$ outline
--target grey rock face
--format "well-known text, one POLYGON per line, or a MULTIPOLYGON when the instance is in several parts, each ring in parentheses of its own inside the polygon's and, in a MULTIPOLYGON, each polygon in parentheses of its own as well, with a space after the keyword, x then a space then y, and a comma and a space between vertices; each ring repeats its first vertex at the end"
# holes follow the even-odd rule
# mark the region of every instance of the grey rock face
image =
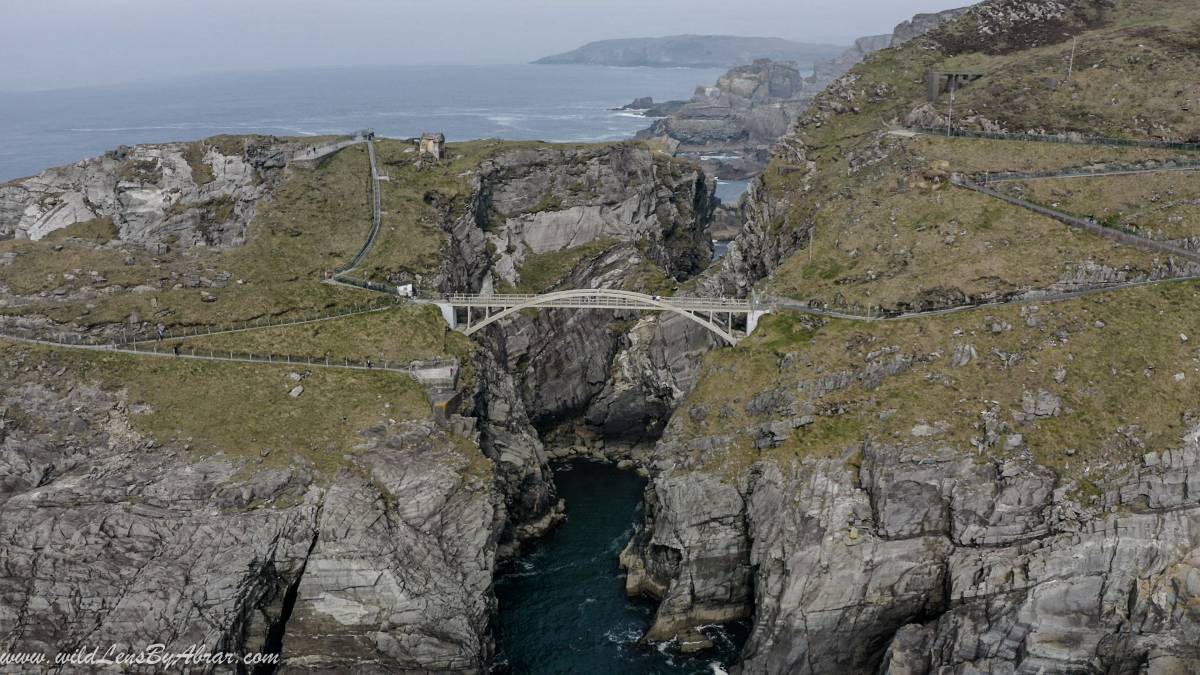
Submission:
MULTIPOLYGON (((733 68, 719 78, 715 86, 699 86, 691 100, 677 103, 649 128, 637 134, 641 138, 668 138, 679 152, 700 153, 731 153, 756 162, 765 161, 770 145, 789 131, 797 116, 806 106, 813 93, 805 90, 804 78, 794 64, 761 59, 733 68)), ((746 171, 744 166, 737 169, 727 161, 718 162, 709 160, 705 167, 725 177, 746 171)))
MULTIPOLYGON (((477 191, 468 215, 451 225, 451 260, 447 266, 460 271, 446 276, 447 290, 486 290, 521 281, 521 269, 542 255, 602 244, 591 257, 582 259, 553 284, 573 288, 625 288, 648 268, 682 281, 703 268, 711 257, 711 243, 706 231, 716 204, 712 182, 696 168, 631 144, 582 150, 538 149, 508 152, 483 165, 476 179, 477 191)), ((616 355, 623 342, 622 329, 612 323, 635 320, 636 315, 603 311, 545 310, 529 315, 513 315, 489 335, 492 350, 507 371, 517 374, 517 389, 532 422, 544 428, 585 413, 610 430, 635 428, 629 413, 639 404, 627 396, 607 423, 609 402, 593 405, 593 400, 607 388, 616 355)))
MULTIPOLYGON (((1200 615, 1190 608, 1200 596, 1196 557, 1200 552, 1200 481, 1200 430, 1194 429, 1176 451, 1147 455, 1133 474, 1106 491, 1097 504, 1080 504, 1052 470, 1026 460, 983 461, 937 440, 849 447, 845 458, 755 464, 722 481, 697 467, 729 441, 721 436, 685 438, 674 420, 656 449, 646 524, 622 556, 632 591, 664 599, 649 636, 661 640, 722 617, 742 616, 752 602, 755 626, 743 654, 740 673, 1186 672, 1199 657, 1200 615)), ((759 412, 787 406, 779 400, 759 412)))
POLYGON ((97 640, 137 648, 160 641, 179 651, 194 643, 213 650, 258 651, 282 645, 291 670, 343 669, 476 671, 490 659, 490 573, 505 510, 490 481, 465 477, 466 460, 443 432, 425 424, 382 425, 362 432, 363 447, 353 458, 355 467, 324 487, 302 466, 241 471, 247 461, 223 457, 199 458, 174 445, 160 447, 130 426, 130 406, 119 394, 79 383, 65 396, 27 382, 7 389, 2 402, 10 417, 0 451, 0 556, 5 561, 0 583, 0 632, 5 650, 57 652, 97 640), (11 417, 33 421, 12 425, 11 417))
POLYGON ((181 246, 238 244, 243 240, 247 223, 253 218, 258 200, 268 193, 282 172, 287 153, 296 145, 269 137, 251 137, 232 149, 225 143, 174 143, 128 147, 65 167, 49 169, 36 176, 0 185, 0 238, 27 238, 37 240, 70 225, 109 218, 123 240, 145 244, 172 241, 181 246))

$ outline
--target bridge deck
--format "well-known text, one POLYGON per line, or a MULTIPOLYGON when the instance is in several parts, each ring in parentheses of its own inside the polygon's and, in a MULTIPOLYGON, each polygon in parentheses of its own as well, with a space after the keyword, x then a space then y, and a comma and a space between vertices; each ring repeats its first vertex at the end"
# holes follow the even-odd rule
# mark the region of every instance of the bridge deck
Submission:
MULTIPOLYGON (((597 295, 591 296, 552 299, 537 303, 542 307, 563 308, 629 309, 648 309, 646 302, 632 297, 613 297, 604 295, 604 289, 597 289, 597 295)), ((655 301, 676 309, 694 312, 724 312, 747 313, 753 310, 752 304, 747 300, 723 298, 660 297, 655 301)), ((456 307, 507 308, 516 307, 533 302, 542 296, 531 294, 498 294, 492 295, 453 294, 445 296, 444 301, 456 307)))

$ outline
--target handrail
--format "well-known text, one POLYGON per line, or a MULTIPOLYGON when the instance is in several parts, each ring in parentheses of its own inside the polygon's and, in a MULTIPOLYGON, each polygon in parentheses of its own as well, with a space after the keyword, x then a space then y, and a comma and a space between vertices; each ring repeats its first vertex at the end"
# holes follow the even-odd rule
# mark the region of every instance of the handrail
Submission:
MULTIPOLYGON (((752 311, 750 303, 745 302, 736 309, 732 306, 686 307, 669 304, 665 299, 636 292, 611 289, 575 289, 554 292, 533 296, 527 296, 527 300, 506 307, 501 311, 486 317, 479 323, 468 327, 464 333, 470 335, 493 323, 524 309, 542 306, 554 306, 555 302, 592 298, 598 300, 592 304, 600 308, 654 309, 668 311, 678 314, 704 327, 732 345, 736 345, 737 339, 729 332, 711 321, 698 316, 695 312, 708 311, 712 312, 727 311, 748 312, 752 311), (612 307, 613 303, 606 305, 599 298, 623 301, 618 307, 612 307)), ((479 296, 494 298, 499 296, 479 296)))
POLYGON ((966 181, 957 175, 951 178, 952 185, 974 191, 1020 207, 1109 239, 1150 252, 1163 253, 1180 257, 1190 262, 1200 264, 1200 253, 1182 248, 1168 243, 1139 236, 1125 231, 1103 226, 1093 220, 1080 218, 1057 210, 1004 194, 982 185, 966 181))
POLYGON ((1200 151, 1200 143, 1163 141, 1144 139, 1123 139, 1100 136, 1087 136, 1080 134, 1067 134, 1057 135, 1007 132, 993 132, 913 126, 906 129, 913 132, 942 136, 996 140, 1039 142, 1081 145, 1098 145, 1114 147, 1141 147, 1161 149, 1172 149, 1192 151, 1200 151))

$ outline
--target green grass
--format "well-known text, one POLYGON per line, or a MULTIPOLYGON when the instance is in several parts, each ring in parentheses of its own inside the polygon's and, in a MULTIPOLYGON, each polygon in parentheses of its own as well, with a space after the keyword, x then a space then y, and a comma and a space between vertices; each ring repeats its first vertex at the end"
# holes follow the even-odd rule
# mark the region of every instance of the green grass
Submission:
MULTIPOLYGON (((917 423, 945 423, 947 431, 933 440, 959 449, 966 456, 976 456, 971 439, 980 437, 981 411, 992 409, 1020 435, 1036 460, 1068 478, 1101 482, 1120 473, 1122 465, 1136 464, 1144 453, 1179 447, 1190 420, 1200 411, 1200 353, 1195 336, 1200 329, 1193 317, 1200 308, 1200 284, 1181 282, 1038 306, 1036 327, 1025 324, 1029 306, 1009 306, 929 319, 875 323, 840 321, 816 322, 803 316, 786 314, 765 318, 756 334, 733 349, 717 350, 706 357, 699 382, 680 410, 704 405, 711 413, 700 423, 683 414, 687 437, 731 433, 737 438, 726 451, 704 458, 713 467, 742 467, 760 459, 784 462, 803 457, 837 457, 868 438, 884 443, 920 443, 910 432, 917 423), (815 424, 801 429, 779 448, 754 450, 755 425, 771 420, 749 416, 745 407, 756 394, 778 387, 818 412, 815 424), (1018 425, 1011 412, 1021 410, 1023 393, 1044 390, 1062 397, 1064 414, 1018 425), (874 381, 861 378, 869 354, 895 345, 914 361, 906 371, 874 381), (820 395, 804 395, 840 372, 854 374, 848 386, 820 395), (950 367, 950 358, 959 344, 972 344, 979 357, 965 367, 950 367), (1005 364, 1001 354, 1019 354, 1017 362, 1005 364), (1012 328, 995 334, 990 326, 1007 323, 1012 328), (1059 368, 1066 372, 1062 384, 1053 376, 1059 368), (781 360, 787 354, 792 366, 780 368, 781 360)), ((987 450, 984 456, 1007 457, 1002 444, 987 450)))
POLYGON ((1084 217, 1090 217, 1110 227, 1122 229, 1153 239, 1179 239, 1200 236, 1200 172, 1161 172, 1163 173, 1086 178, 1043 179, 1021 183, 1001 183, 1000 189, 1016 196, 1084 217))
POLYGON ((411 361, 451 357, 467 362, 472 349, 472 342, 460 333, 449 330, 436 307, 429 305, 401 305, 384 311, 301 325, 264 328, 244 332, 193 338, 180 341, 184 350, 254 352, 316 358, 328 357, 336 361, 348 358, 353 361, 371 360, 377 363, 405 364, 411 361))
POLYGON ((580 246, 542 253, 526 255, 521 264, 517 269, 518 274, 517 293, 535 293, 553 288, 583 261, 596 257, 616 244, 616 240, 609 238, 601 238, 580 246))
POLYGON ((207 146, 202 140, 186 144, 183 155, 192 172, 192 179, 197 185, 202 186, 215 181, 215 176, 211 167, 204 158, 207 153, 207 146))
MULTIPOLYGON (((320 284, 320 274, 350 258, 366 237, 370 227, 369 170, 364 147, 355 146, 334 155, 314 170, 290 170, 272 195, 259 204, 244 245, 222 250, 200 248, 158 256, 136 246, 126 249, 100 248, 81 242, 62 242, 58 251, 55 242, 0 241, 0 253, 11 251, 19 254, 13 263, 0 269, 0 279, 16 294, 33 296, 59 288, 73 289, 89 282, 89 275, 75 272, 96 270, 109 284, 130 287, 162 280, 164 289, 150 294, 115 293, 84 302, 58 302, 45 298, 11 311, 43 314, 57 321, 76 321, 86 326, 121 323, 132 313, 172 326, 222 323, 362 303, 362 293, 320 284), (191 274, 212 279, 221 270, 232 275, 226 288, 204 288, 218 298, 216 303, 202 303, 199 288, 173 288, 176 281, 191 274), (131 256, 135 264, 126 265, 126 257, 131 256)), ((211 204, 211 218, 227 217, 233 202, 218 200, 211 204)))
POLYGON ((119 237, 119 230, 108 216, 75 223, 66 227, 55 230, 43 237, 42 241, 57 242, 71 238, 81 239, 99 243, 106 243, 119 237))
MULTIPOLYGON (((0 342, 0 351, 6 360, 35 359, 44 364, 43 370, 65 372, 45 385, 69 387, 75 382, 96 383, 106 389, 123 391, 130 404, 148 404, 149 413, 132 416, 135 429, 164 443, 188 444, 196 456, 224 455, 237 460, 258 461, 264 448, 270 451, 262 461, 263 466, 310 465, 326 482, 348 463, 346 456, 355 453, 359 431, 376 424, 429 418, 430 407, 422 389, 410 377, 394 374, 315 369, 303 380, 304 394, 294 399, 287 394, 296 383, 288 378, 288 366, 230 364, 113 354, 72 352, 0 342)), ((478 449, 464 442, 458 445, 468 462, 482 461, 478 449)), ((8 371, 6 381, 15 383, 32 376, 8 371)))
POLYGON ((889 138, 891 157, 848 183, 830 176, 828 189, 841 185, 835 194, 810 206, 803 217, 816 226, 811 253, 806 246, 775 269, 766 284, 768 292, 803 299, 817 299, 832 306, 924 308, 957 303, 965 297, 985 297, 1032 288, 1042 288, 1060 280, 1076 266, 1092 262, 1118 269, 1146 272, 1153 268, 1154 255, 1082 232, 1073 231, 1064 224, 976 193, 944 185, 930 185, 923 176, 934 162, 950 161, 952 170, 961 170, 953 160, 957 145, 929 139, 910 141, 889 138))

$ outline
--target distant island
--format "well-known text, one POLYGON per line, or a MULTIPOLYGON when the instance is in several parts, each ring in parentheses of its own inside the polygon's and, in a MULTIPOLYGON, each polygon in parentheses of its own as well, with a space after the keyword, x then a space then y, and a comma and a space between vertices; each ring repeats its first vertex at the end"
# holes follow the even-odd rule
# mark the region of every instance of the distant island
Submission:
POLYGON ((714 35, 678 35, 664 37, 603 40, 590 43, 571 51, 538 59, 534 64, 568 64, 634 67, 691 67, 695 68, 728 67, 750 63, 757 59, 767 58, 777 61, 794 61, 804 64, 835 58, 845 50, 844 46, 802 43, 779 38, 714 35))

